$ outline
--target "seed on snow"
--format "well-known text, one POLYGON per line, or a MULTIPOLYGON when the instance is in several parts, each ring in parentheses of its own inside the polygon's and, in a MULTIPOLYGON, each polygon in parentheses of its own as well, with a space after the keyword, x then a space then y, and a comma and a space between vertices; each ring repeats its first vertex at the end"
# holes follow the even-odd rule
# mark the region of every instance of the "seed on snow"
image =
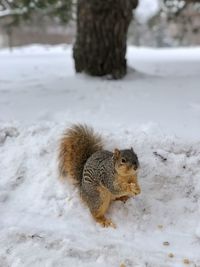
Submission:
POLYGON ((169 246, 171 244, 167 241, 166 241, 164 242, 163 243, 164 246, 169 246))
POLYGON ((185 259, 183 260, 184 264, 190 264, 190 263, 189 259, 185 259))

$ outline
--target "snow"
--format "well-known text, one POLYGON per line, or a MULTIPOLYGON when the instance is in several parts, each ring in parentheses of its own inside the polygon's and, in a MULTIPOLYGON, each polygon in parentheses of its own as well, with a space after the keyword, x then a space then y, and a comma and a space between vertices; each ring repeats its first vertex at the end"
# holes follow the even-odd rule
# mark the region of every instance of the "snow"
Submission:
POLYGON ((103 78, 92 78, 86 75, 74 73, 71 46, 58 46, 54 47, 34 45, 33 46, 0 51, 0 262, 0 266, 18 267, 85 266, 119 266, 123 263, 127 266, 141 267, 145 266, 158 267, 185 266, 184 259, 190 260, 189 266, 200 267, 200 182, 199 178, 200 168, 200 144, 199 137, 200 103, 199 78, 200 62, 200 48, 180 49, 156 49, 129 47, 127 55, 130 73, 121 81, 113 81, 103 78), (80 201, 77 189, 68 182, 63 183, 58 179, 57 168, 57 151, 59 139, 65 127, 75 122, 88 123, 104 136, 106 148, 111 150, 116 147, 123 148, 133 146, 138 155, 141 166, 139 177, 142 193, 134 199, 128 200, 126 204, 119 202, 113 203, 107 215, 117 224, 117 229, 103 229, 93 221, 86 206, 80 201), (174 254, 173 258, 168 257, 170 253, 174 254), (170 242, 167 247, 163 242, 170 242))
POLYGON ((157 0, 140 0, 138 6, 134 12, 135 14, 135 18, 141 23, 146 23, 147 21, 158 13, 161 7, 161 1, 157 0))

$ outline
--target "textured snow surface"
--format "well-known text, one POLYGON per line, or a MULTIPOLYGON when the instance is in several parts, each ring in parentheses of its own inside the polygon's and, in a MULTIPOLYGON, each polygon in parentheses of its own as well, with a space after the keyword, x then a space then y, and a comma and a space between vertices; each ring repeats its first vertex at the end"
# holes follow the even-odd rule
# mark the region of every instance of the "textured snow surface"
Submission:
POLYGON ((120 81, 112 81, 74 74, 70 47, 48 47, 32 46, 10 52, 5 50, 0 53, 0 265, 4 267, 101 266, 120 266, 123 262, 126 267, 157 267, 186 266, 183 261, 189 259, 189 266, 200 267, 200 143, 199 139, 200 125, 200 91, 199 87, 200 49, 164 50, 155 50, 143 48, 129 48, 128 57, 129 66, 139 71, 129 70, 127 77, 120 81), (126 204, 119 202, 113 203, 107 214, 117 225, 117 229, 104 229, 93 221, 86 206, 80 201, 77 189, 69 183, 63 183, 58 180, 57 167, 57 152, 59 138, 66 127, 73 122, 87 122, 104 136, 106 148, 112 150, 116 147, 123 148, 133 146, 139 158, 141 167, 139 177, 142 193, 134 199, 129 199, 126 204), (168 257, 171 252, 174 256, 168 257))

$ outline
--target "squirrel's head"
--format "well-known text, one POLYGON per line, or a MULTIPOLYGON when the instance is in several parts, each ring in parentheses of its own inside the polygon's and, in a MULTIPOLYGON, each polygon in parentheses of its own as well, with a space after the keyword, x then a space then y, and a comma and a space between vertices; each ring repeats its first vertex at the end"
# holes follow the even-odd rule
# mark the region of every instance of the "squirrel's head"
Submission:
POLYGON ((131 149, 121 150, 115 149, 113 153, 113 157, 115 165, 115 169, 117 172, 119 174, 123 176, 130 175, 135 175, 137 172, 139 167, 139 163, 138 158, 136 154, 133 149, 132 147, 131 149))

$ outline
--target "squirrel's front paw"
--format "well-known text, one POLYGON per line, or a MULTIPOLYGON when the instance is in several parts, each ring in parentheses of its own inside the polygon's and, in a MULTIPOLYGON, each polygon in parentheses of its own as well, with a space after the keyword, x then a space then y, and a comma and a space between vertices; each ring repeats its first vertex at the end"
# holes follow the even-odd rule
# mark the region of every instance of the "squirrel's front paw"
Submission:
POLYGON ((141 192, 141 190, 139 186, 134 183, 130 183, 129 186, 130 184, 130 188, 131 194, 136 195, 140 194, 141 192))
POLYGON ((115 201, 122 201, 123 203, 127 203, 126 202, 129 198, 129 196, 123 196, 115 198, 115 201))

